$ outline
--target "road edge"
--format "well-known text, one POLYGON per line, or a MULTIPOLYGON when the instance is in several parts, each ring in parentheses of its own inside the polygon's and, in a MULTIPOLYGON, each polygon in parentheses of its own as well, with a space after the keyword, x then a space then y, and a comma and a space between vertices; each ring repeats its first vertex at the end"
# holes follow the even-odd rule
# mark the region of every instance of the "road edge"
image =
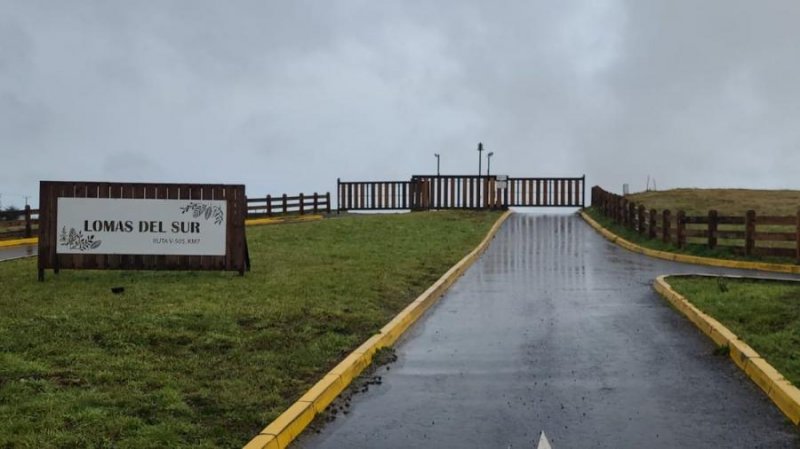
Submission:
POLYGON ((738 261, 688 255, 657 250, 646 248, 631 242, 623 238, 604 227, 587 214, 585 211, 580 211, 580 216, 592 227, 608 240, 630 251, 657 258, 671 261, 702 265, 736 269, 743 269, 770 272, 796 274, 800 274, 800 265, 780 264, 761 262, 738 261))
POLYGON ((744 342, 717 320, 698 309, 686 298, 674 290, 666 280, 669 275, 662 275, 657 277, 653 284, 655 290, 665 299, 688 318, 698 328, 719 346, 727 346, 729 350, 729 356, 733 361, 773 402, 793 424, 800 425, 800 390, 787 380, 772 366, 751 347, 744 342))
POLYGON ((378 333, 370 338, 350 354, 328 373, 297 401, 245 445, 243 449, 284 449, 303 431, 316 415, 320 413, 371 363, 373 355, 382 347, 390 346, 435 303, 449 288, 477 259, 488 247, 491 241, 512 212, 507 210, 498 218, 485 237, 475 248, 452 267, 448 271, 382 328, 378 333))

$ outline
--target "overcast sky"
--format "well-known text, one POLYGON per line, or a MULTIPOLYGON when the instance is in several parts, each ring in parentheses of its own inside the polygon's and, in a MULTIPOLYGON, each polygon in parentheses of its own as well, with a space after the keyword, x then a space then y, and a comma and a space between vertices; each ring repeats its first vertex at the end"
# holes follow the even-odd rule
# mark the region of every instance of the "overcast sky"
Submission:
POLYGON ((38 196, 38 180, 83 180, 245 183, 249 196, 334 190, 337 176, 345 180, 407 179, 411 174, 435 172, 434 152, 442 155, 442 173, 476 173, 478 141, 495 153, 491 171, 516 176, 587 176, 588 182, 619 190, 624 181, 641 190, 649 174, 660 188, 725 186, 800 189, 800 1, 676 0, 490 2, 481 0, 425 1, 79 1, 0 0, 0 192, 3 204, 23 205, 22 195, 38 196))

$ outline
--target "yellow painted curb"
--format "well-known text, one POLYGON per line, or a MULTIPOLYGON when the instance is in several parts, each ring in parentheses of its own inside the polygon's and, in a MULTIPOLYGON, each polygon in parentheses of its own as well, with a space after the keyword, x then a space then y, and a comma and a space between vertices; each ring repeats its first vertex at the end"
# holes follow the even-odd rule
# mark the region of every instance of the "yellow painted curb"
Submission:
POLYGON ((287 223, 314 221, 323 219, 323 216, 319 214, 313 214, 309 215, 303 215, 283 217, 276 217, 253 219, 246 220, 246 226, 287 223))
POLYGON ((30 238, 17 239, 9 240, 4 240, 0 241, 0 248, 8 247, 23 246, 37 244, 38 242, 38 237, 32 237, 30 238))
POLYGON ((676 308, 685 315, 703 332, 719 346, 728 346, 730 350, 729 354, 734 363, 742 369, 751 380, 761 388, 778 407, 795 425, 800 425, 800 390, 787 380, 751 347, 741 340, 723 325, 713 318, 701 311, 684 297, 671 288, 666 279, 666 274, 657 278, 654 283, 654 289, 676 308))
POLYGON ((581 217, 591 226, 607 239, 612 242, 630 251, 661 259, 678 262, 737 269, 743 269, 772 272, 800 274, 800 265, 781 264, 761 262, 738 261, 688 255, 650 249, 641 246, 624 239, 605 228, 583 211, 580 212, 581 217))
POLYGON ((479 245, 452 267, 439 279, 381 329, 379 333, 371 337, 343 360, 288 409, 243 447, 246 449, 284 449, 299 435, 318 413, 322 412, 371 362, 373 356, 378 349, 391 345, 432 305, 442 296, 445 292, 474 262, 487 249, 489 244, 504 222, 512 212, 507 211, 500 216, 479 245))

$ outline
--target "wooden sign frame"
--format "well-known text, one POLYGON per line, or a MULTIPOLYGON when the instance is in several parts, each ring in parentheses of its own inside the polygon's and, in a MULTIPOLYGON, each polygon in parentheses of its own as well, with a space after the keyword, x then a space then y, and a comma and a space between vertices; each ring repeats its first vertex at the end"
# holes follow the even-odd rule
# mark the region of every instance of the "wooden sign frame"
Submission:
POLYGON ((45 269, 53 269, 56 274, 62 269, 93 269, 148 270, 205 270, 238 271, 241 275, 250 270, 250 262, 246 239, 245 226, 247 207, 244 185, 198 184, 130 183, 50 181, 40 181, 39 217, 38 276, 40 281, 44 280, 45 269), (57 254, 58 237, 57 220, 58 198, 85 198, 191 200, 225 200, 227 205, 226 238, 226 254, 222 256, 113 254, 57 254))

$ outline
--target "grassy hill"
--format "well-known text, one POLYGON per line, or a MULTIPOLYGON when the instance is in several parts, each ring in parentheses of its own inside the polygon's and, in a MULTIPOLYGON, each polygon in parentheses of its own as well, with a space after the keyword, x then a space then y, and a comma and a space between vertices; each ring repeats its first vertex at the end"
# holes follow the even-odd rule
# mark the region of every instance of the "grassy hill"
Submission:
POLYGON ((778 215, 782 216, 795 215, 800 207, 800 191, 796 190, 721 189, 705 189, 684 188, 668 190, 643 192, 627 195, 627 199, 643 204, 649 209, 653 208, 659 211, 666 209, 674 211, 682 209, 689 215, 706 215, 710 209, 716 209, 720 215, 744 215, 747 210, 755 210, 758 215, 778 215))

